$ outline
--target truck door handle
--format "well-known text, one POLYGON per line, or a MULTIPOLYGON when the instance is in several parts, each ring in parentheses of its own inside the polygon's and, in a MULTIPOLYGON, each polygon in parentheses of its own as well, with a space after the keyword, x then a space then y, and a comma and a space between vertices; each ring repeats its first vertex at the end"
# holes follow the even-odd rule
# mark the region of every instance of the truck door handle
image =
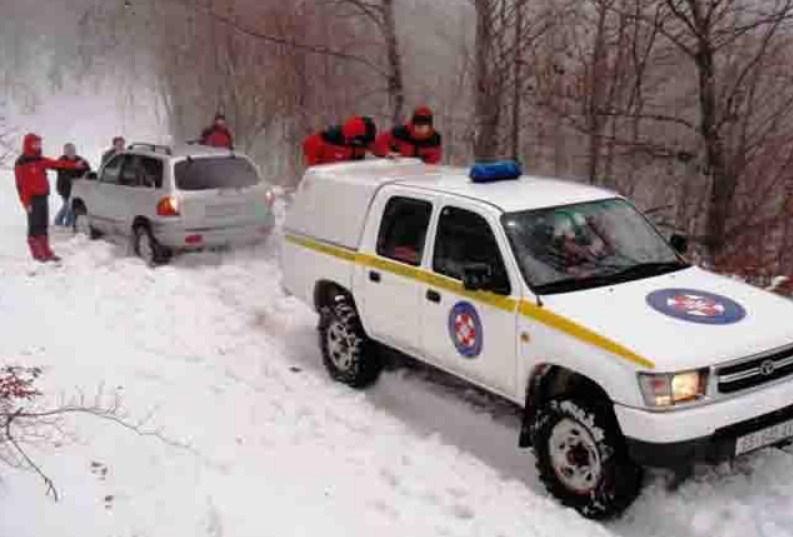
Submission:
POLYGON ((440 303, 441 299, 441 294, 431 289, 426 291, 426 296, 427 300, 428 300, 435 303, 440 303))
POLYGON ((369 280, 373 282, 378 283, 381 281, 381 276, 379 272, 374 271, 370 271, 369 274, 369 280))

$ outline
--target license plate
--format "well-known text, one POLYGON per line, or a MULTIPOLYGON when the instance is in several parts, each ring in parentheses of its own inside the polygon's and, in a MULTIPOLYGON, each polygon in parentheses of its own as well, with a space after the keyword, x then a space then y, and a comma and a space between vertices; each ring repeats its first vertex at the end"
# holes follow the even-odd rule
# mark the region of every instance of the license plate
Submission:
POLYGON ((206 207, 205 213, 208 218, 225 218, 235 216, 244 215, 250 212, 248 204, 227 204, 225 205, 210 205, 206 207))
POLYGON ((740 437, 736 442, 735 454, 739 455, 770 445, 774 444, 789 438, 793 437, 793 420, 792 420, 740 437))

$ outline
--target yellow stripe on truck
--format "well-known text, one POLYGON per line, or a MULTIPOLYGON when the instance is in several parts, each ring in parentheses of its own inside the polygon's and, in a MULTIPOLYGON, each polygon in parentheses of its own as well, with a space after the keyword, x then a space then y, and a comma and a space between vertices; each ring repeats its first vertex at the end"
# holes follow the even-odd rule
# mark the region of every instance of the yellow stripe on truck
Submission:
POLYGON ((654 363, 620 344, 552 311, 525 300, 520 301, 493 293, 466 290, 459 281, 418 268, 367 254, 363 254, 354 250, 290 234, 286 234, 286 241, 328 255, 363 266, 381 270, 461 295, 475 302, 485 304, 509 312, 517 312, 527 317, 566 334, 571 337, 601 349, 644 368, 655 369, 654 363))
POLYGON ((326 243, 316 241, 294 235, 289 234, 285 237, 288 242, 322 253, 348 261, 355 262, 357 254, 355 250, 344 248, 326 243))
POLYGON ((607 351, 624 359, 646 368, 655 369, 655 363, 639 355, 627 348, 575 322, 528 301, 521 301, 519 308, 521 314, 565 333, 575 338, 607 351))

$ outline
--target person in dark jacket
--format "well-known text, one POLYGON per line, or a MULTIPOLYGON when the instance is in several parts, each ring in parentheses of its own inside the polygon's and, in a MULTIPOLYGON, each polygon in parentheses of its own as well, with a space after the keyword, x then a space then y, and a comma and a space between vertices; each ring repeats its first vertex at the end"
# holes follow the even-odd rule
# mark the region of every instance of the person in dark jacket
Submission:
POLYGON ((346 121, 343 125, 330 127, 323 131, 310 136, 303 142, 303 148, 306 165, 311 166, 338 162, 363 160, 376 138, 376 126, 369 117, 355 116, 346 121))
POLYGON ((427 107, 420 107, 415 110, 410 122, 405 125, 398 126, 380 135, 375 143, 374 154, 380 157, 397 156, 417 158, 428 164, 439 164, 442 159, 442 137, 434 128, 433 112, 427 107))
POLYGON ((79 161, 72 162, 49 159, 42 156, 42 140, 38 135, 31 133, 24 136, 23 147, 23 153, 15 163, 15 173, 16 185, 22 205, 27 214, 28 224, 28 244, 33 258, 38 261, 58 261, 60 258, 54 254, 49 245, 48 230, 48 209, 49 183, 46 172, 50 169, 81 169, 86 165, 79 161))
POLYGON ((64 154, 60 157, 59 161, 64 162, 82 162, 84 168, 80 169, 59 169, 57 175, 56 190, 62 199, 63 204, 56 216, 54 222, 55 226, 63 226, 70 227, 73 223, 73 214, 70 205, 70 200, 73 180, 78 178, 90 171, 90 167, 87 161, 81 157, 77 155, 75 145, 71 143, 67 143, 64 147, 64 154))
POLYGON ((112 141, 112 147, 108 150, 103 153, 101 160, 101 166, 103 166, 110 160, 117 155, 124 151, 126 142, 122 136, 115 136, 112 141))
POLYGON ((203 145, 228 149, 233 150, 233 136, 228 127, 225 116, 221 113, 216 113, 213 124, 205 129, 201 134, 200 143, 203 145))

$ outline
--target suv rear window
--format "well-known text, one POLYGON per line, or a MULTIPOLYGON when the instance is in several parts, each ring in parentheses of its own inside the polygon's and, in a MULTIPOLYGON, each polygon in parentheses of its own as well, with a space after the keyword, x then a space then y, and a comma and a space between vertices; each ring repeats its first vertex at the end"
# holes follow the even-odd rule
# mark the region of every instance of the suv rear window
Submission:
POLYGON ((247 159, 223 157, 220 158, 207 158, 188 160, 180 162, 175 165, 175 176, 177 189, 185 191, 194 191, 218 189, 251 187, 256 185, 260 182, 256 169, 247 159))

